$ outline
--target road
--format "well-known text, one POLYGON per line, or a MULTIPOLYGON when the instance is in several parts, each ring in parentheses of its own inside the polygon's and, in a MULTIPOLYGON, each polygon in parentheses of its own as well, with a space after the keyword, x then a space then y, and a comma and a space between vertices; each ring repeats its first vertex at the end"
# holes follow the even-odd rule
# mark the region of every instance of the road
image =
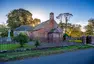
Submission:
POLYGON ((68 52, 60 54, 56 54, 48 56, 44 56, 36 58, 31 58, 33 59, 30 58, 22 60, 13 61, 2 63, 0 64, 94 64, 94 48, 90 49, 80 50, 72 52, 68 52))

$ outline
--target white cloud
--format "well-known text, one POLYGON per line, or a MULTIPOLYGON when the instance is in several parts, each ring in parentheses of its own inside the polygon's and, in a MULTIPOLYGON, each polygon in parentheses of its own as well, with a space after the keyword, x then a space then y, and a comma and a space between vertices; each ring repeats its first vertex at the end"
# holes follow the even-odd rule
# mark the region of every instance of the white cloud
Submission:
POLYGON ((4 23, 5 24, 7 20, 7 17, 3 15, 0 15, 0 24, 4 23))

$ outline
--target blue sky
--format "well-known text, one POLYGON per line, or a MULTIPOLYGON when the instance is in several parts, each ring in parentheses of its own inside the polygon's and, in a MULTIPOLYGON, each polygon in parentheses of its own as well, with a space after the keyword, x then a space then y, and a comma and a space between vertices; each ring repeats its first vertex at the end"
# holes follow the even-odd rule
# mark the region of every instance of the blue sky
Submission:
MULTIPOLYGON (((30 11, 33 15, 33 19, 34 18, 36 17, 41 19, 42 21, 42 22, 47 20, 48 18, 49 20, 49 14, 50 12, 54 12, 55 16, 55 17, 59 15, 57 14, 68 12, 73 14, 73 16, 70 20, 69 22, 72 23, 81 24, 83 26, 87 24, 88 20, 88 19, 93 18, 94 18, 94 0, 0 0, 0 23, 5 23, 7 19, 6 15, 12 10, 14 9, 23 8, 30 11)), ((57 22, 58 24, 59 22, 59 20, 55 19, 57 22)))

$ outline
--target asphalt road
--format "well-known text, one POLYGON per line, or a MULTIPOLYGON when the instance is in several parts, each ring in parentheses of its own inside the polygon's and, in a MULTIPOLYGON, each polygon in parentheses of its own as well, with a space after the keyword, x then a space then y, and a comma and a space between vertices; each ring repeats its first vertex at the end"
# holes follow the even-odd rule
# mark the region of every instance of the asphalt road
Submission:
POLYGON ((33 59, 30 58, 22 60, 13 61, 2 63, 0 64, 94 64, 94 48, 90 49, 80 50, 74 52, 70 52, 59 54, 52 55, 48 56, 44 56, 36 58, 31 58, 33 59))

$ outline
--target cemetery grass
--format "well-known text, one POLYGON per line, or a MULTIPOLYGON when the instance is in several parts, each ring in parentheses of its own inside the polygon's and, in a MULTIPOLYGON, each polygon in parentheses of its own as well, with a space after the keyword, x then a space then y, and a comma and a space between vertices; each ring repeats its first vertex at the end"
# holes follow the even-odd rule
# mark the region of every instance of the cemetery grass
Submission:
MULTIPOLYGON (((0 44, 0 50, 14 50, 18 48, 20 48, 20 44, 16 43, 17 44, 12 43, 14 44, 0 44)), ((26 44, 24 44, 24 48, 35 48, 35 46, 26 44)))
POLYGON ((67 42, 71 42, 82 43, 82 40, 70 40, 67 42))
POLYGON ((67 52, 73 51, 81 49, 94 48, 93 46, 85 45, 81 45, 83 46, 72 46, 58 47, 50 48, 39 50, 35 50, 27 51, 19 52, 5 53, 0 53, 0 61, 9 61, 21 59, 28 58, 36 57, 49 55, 54 54, 62 53, 67 52))

